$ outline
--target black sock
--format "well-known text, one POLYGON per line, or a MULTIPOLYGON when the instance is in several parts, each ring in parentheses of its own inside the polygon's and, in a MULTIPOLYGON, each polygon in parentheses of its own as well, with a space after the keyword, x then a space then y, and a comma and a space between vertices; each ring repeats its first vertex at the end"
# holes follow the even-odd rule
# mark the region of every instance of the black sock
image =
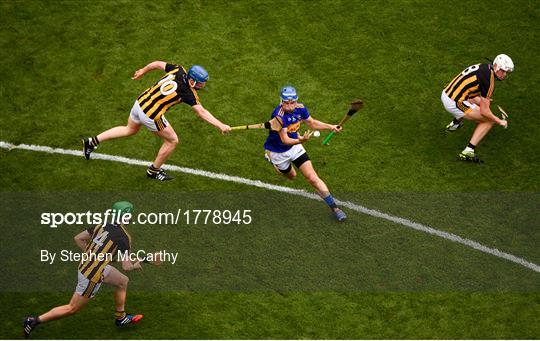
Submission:
POLYGON ((475 148, 476 146, 471 143, 468 143, 468 147, 474 150, 475 150, 475 148))
POLYGON ((454 118, 453 120, 453 124, 457 125, 461 123, 463 121, 460 119, 454 118))
POLYGON ((90 144, 95 147, 99 145, 99 141, 97 137, 98 136, 93 136, 95 137, 91 137, 90 140, 90 144))

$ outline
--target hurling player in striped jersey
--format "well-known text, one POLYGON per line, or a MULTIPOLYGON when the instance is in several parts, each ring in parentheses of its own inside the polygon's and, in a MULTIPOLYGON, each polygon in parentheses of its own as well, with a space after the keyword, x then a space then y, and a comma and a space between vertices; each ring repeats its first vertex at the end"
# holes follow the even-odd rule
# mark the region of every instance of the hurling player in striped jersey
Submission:
POLYGON ((458 156, 460 160, 476 162, 482 162, 475 153, 475 148, 491 129, 494 123, 506 128, 508 123, 505 119, 501 119, 494 115, 490 108, 490 103, 495 84, 495 79, 502 81, 506 78, 508 74, 514 70, 514 64, 510 57, 504 54, 500 54, 494 59, 493 64, 476 64, 468 67, 455 77, 444 89, 441 94, 441 100, 446 110, 454 116, 454 120, 446 126, 447 131, 452 132, 463 126, 463 118, 478 123, 467 146, 458 156))
POLYGON ((201 105, 197 92, 205 86, 209 77, 208 73, 202 66, 194 65, 187 72, 182 65, 171 64, 161 61, 155 61, 134 72, 132 79, 137 80, 149 71, 158 69, 166 72, 153 86, 144 91, 135 101, 126 126, 118 126, 110 129, 96 136, 83 139, 83 148, 84 156, 89 159, 92 152, 101 142, 116 138, 130 136, 136 134, 142 125, 162 139, 163 143, 153 163, 147 168, 147 177, 161 181, 173 180, 161 167, 178 144, 178 138, 176 133, 165 117, 165 113, 176 104, 183 103, 189 105, 196 114, 204 120, 217 128, 224 134, 230 132, 230 127, 216 118, 201 105))
POLYGON ((116 311, 114 322, 117 327, 138 323, 144 315, 125 313, 125 306, 129 278, 109 263, 116 260, 120 261, 123 271, 129 271, 141 269, 141 261, 121 260, 118 255, 131 249, 131 237, 123 223, 127 221, 133 211, 133 204, 126 201, 118 201, 112 206, 112 210, 119 221, 96 226, 83 231, 74 237, 75 242, 87 258, 80 261, 78 268, 78 281, 74 292, 68 304, 58 306, 38 316, 27 316, 23 322, 23 331, 26 339, 38 325, 70 316, 77 313, 86 306, 99 290, 102 284, 106 283, 114 286, 114 298, 116 311))

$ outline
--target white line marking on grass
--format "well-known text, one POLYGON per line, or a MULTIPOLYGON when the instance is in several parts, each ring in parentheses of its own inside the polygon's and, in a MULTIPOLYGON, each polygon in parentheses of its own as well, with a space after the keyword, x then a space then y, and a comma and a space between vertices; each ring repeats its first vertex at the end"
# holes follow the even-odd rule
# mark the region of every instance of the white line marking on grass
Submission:
MULTIPOLYGON (((464 238, 454 234, 438 230, 428 226, 417 223, 401 217, 394 216, 347 201, 336 200, 336 203, 355 211, 375 217, 379 218, 452 241, 491 255, 513 262, 540 273, 540 266, 519 257, 506 253, 494 248, 490 248, 472 240, 464 238)), ((253 180, 240 177, 172 165, 164 165, 163 169, 179 172, 248 185, 291 194, 315 200, 321 200, 319 196, 314 193, 307 192, 303 190, 295 189, 283 186, 269 184, 258 180, 253 180)), ((11 150, 16 149, 77 156, 82 157, 82 151, 69 150, 44 146, 28 145, 24 144, 14 145, 6 142, 0 141, 0 148, 11 150)), ((148 166, 150 162, 118 156, 97 153, 93 153, 91 158, 95 159, 111 161, 140 166, 148 166)))

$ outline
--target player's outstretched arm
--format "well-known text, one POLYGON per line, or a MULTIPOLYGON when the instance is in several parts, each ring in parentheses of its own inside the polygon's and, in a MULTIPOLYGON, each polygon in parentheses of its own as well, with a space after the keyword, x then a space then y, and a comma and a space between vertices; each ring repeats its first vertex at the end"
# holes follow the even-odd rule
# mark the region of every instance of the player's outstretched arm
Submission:
POLYGON ((89 240, 90 240, 91 236, 91 235, 86 229, 75 236, 74 239, 75 242, 81 251, 85 251, 86 248, 89 240))
POLYGON ((135 71, 135 72, 132 78, 133 80, 137 80, 141 78, 144 74, 152 70, 156 69, 165 70, 166 64, 166 62, 160 61, 155 61, 148 64, 144 67, 135 71))
POLYGON ((207 110, 202 106, 202 105, 199 104, 192 106, 192 108, 197 115, 210 124, 218 128, 222 133, 223 134, 229 133, 231 131, 231 127, 230 126, 223 123, 215 117, 207 110))
POLYGON ((312 129, 315 130, 330 130, 336 132, 340 132, 343 128, 337 125, 332 125, 315 119, 311 117, 307 119, 303 121, 312 129))

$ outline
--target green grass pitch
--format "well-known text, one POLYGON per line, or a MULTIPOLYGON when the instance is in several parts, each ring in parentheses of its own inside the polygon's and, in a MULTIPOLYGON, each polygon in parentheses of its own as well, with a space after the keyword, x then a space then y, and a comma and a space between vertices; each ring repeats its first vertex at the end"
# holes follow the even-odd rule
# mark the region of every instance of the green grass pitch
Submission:
MULTIPOLYGON (((199 93, 203 106, 230 126, 265 121, 278 101, 279 87, 292 83, 315 119, 336 123, 346 111, 348 101, 360 97, 366 105, 327 146, 320 145, 327 132, 305 144, 317 170, 337 198, 436 228, 540 264, 540 233, 538 229, 540 139, 538 58, 540 10, 536 1, 449 2, 411 1, 157 1, 0 1, 0 141, 79 150, 81 138, 125 123, 135 97, 161 75, 156 70, 137 81, 129 79, 135 70, 154 60, 206 66, 211 76, 206 88, 199 93), (513 58, 516 71, 495 86, 493 101, 510 112, 509 129, 495 126, 477 149, 485 165, 456 162, 456 155, 466 145, 474 127, 469 121, 457 133, 444 134, 444 127, 451 119, 439 100, 441 90, 461 69, 504 52, 513 58)), ((41 264, 39 249, 76 249, 71 237, 84 227, 62 226, 54 230, 40 224, 40 212, 103 211, 116 199, 130 199, 141 212, 166 212, 181 209, 252 209, 252 225, 130 226, 135 248, 176 250, 179 262, 130 274, 127 310, 146 315, 134 328, 116 329, 111 288, 104 287, 81 314, 38 327, 33 337, 48 339, 306 339, 401 339, 540 339, 540 274, 515 263, 388 221, 349 210, 346 224, 336 224, 322 202, 205 177, 176 173, 174 182, 159 183, 146 180, 143 167, 79 157, 0 148, 1 227, 0 252, 0 338, 20 338, 22 318, 67 303, 76 282, 75 263, 41 264)), ((186 105, 179 105, 166 114, 181 140, 168 163, 312 191, 300 175, 294 183, 278 177, 263 157, 264 131, 242 131, 223 136, 196 116, 186 105)), ((143 128, 137 136, 101 144, 97 152, 151 161, 162 142, 143 128)))

